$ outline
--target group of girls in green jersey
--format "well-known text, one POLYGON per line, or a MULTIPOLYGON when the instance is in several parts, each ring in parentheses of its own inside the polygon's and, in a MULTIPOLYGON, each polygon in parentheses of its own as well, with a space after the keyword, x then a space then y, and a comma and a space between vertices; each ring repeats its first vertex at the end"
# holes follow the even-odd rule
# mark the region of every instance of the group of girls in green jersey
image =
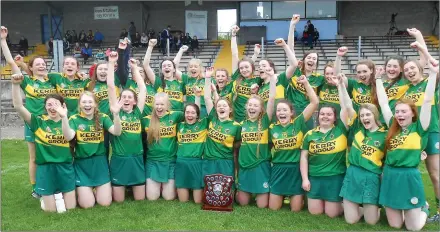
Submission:
MULTIPOLYGON (((151 55, 157 40, 150 40, 141 68, 133 58, 128 61, 132 76, 128 77, 121 52, 111 52, 108 63, 98 63, 92 76, 88 78, 79 73, 78 60, 69 57, 65 59, 62 74, 47 73, 44 59, 35 57, 26 66, 19 57, 15 60, 29 75, 24 76, 12 58, 6 43, 7 29, 2 27, 1 43, 7 62, 12 66, 13 98, 14 106, 26 123, 26 135, 33 136, 35 143, 29 143, 30 161, 29 166, 31 182, 36 184, 35 192, 43 197, 45 210, 54 211, 55 204, 54 193, 63 192, 67 208, 74 208, 77 203, 84 208, 124 201, 127 187, 132 187, 134 200, 156 200, 161 196, 166 200, 190 201, 191 195, 195 203, 202 203, 204 175, 222 174, 234 177, 236 182, 235 201, 241 205, 248 205, 254 198, 258 207, 279 210, 287 197, 292 211, 301 211, 306 203, 310 214, 325 214, 332 218, 344 214, 347 223, 356 223, 363 217, 368 224, 376 224, 380 217, 380 206, 384 206, 389 225, 400 229, 404 223, 408 230, 418 230, 423 227, 429 214, 420 173, 417 168, 421 160, 425 160, 435 191, 438 207, 439 191, 439 161, 438 62, 429 54, 421 33, 416 29, 408 29, 408 33, 417 40, 411 46, 419 52, 421 59, 404 61, 401 57, 390 57, 383 67, 378 67, 370 60, 359 61, 356 65, 356 79, 347 78, 341 71, 341 59, 349 50, 345 47, 338 48, 335 62, 328 63, 321 74, 317 72, 319 57, 316 51, 305 52, 301 62, 296 57, 294 51, 293 30, 301 17, 294 15, 290 23, 288 43, 279 38, 273 42, 285 50, 289 65, 283 73, 276 73, 272 60, 260 59, 257 71, 253 65, 259 54, 260 46, 256 44, 252 58, 239 58, 236 37, 239 27, 234 25, 231 31, 232 75, 226 69, 209 67, 204 70, 201 60, 191 59, 185 74, 179 70, 180 60, 187 47, 183 45, 174 59, 164 59, 160 64, 160 73, 155 73, 150 66, 151 55), (20 87, 26 95, 26 108, 21 103, 20 87), (423 71, 424 66, 429 66, 429 76, 424 78, 423 71), (111 145, 112 154, 109 161, 107 139, 111 145)), ((122 41, 119 46, 121 51, 127 47, 127 41, 122 41)))

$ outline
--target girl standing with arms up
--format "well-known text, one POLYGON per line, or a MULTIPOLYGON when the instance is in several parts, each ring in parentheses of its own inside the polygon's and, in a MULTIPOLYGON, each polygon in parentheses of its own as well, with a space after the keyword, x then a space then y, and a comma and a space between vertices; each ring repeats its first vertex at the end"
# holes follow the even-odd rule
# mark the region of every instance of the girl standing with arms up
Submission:
MULTIPOLYGON (((139 95, 137 96, 132 90, 126 89, 121 92, 121 96, 119 100, 122 105, 119 115, 121 121, 122 131, 121 136, 115 136, 111 137, 112 155, 110 162, 110 171, 114 201, 121 202, 125 200, 125 188, 131 186, 133 190, 134 200, 145 200, 145 174, 143 158, 142 132, 141 123, 143 109, 145 105, 146 91, 145 83, 140 76, 138 68, 134 59, 130 59, 129 64, 131 68, 133 76, 139 88, 139 95)), ((107 79, 110 106, 117 105, 116 88, 114 84, 114 75, 113 68, 118 57, 117 52, 111 52, 109 56, 107 79)))
MULTIPOLYGON (((45 102, 46 97, 56 93, 55 87, 52 85, 47 76, 46 63, 43 57, 35 56, 29 60, 29 72, 30 76, 25 75, 19 86, 23 91, 25 95, 25 107, 28 112, 36 116, 46 114, 45 109, 45 102)), ((24 129, 25 140, 27 141, 29 154, 29 178, 32 185, 32 196, 36 198, 41 197, 35 192, 36 180, 36 171, 37 167, 36 162, 36 153, 35 134, 31 131, 30 124, 25 124, 24 129)), ((20 69, 14 61, 8 47, 6 39, 8 34, 8 28, 1 26, 1 47, 6 60, 11 67, 13 74, 21 74, 20 69)))
MULTIPOLYGON (((394 116, 392 111, 391 111, 381 78, 376 79, 378 89, 377 93, 383 116, 389 128, 385 143, 386 149, 386 155, 382 181, 380 191, 379 204, 385 206, 386 213, 389 225, 395 228, 401 228, 404 222, 407 230, 421 230, 425 224, 429 213, 425 198, 425 194, 421 176, 421 174, 417 168, 422 160, 427 157, 422 152, 427 139, 427 136, 432 118, 433 108, 430 102, 434 100, 436 76, 439 72, 438 63, 435 59, 430 58, 429 66, 430 72, 424 93, 424 100, 420 107, 420 114, 418 114, 416 105, 411 100, 405 99, 396 102, 394 116)), ((415 64, 416 61, 411 61, 408 68, 414 75, 409 76, 415 78, 416 75, 422 75, 416 71, 420 69, 415 64)))
POLYGON ((163 92, 155 94, 152 114, 143 118, 142 121, 142 126, 147 135, 147 141, 148 147, 146 165, 145 163, 146 179, 146 196, 148 200, 157 200, 161 195, 166 200, 174 200, 176 196, 175 183, 175 171, 177 147, 178 147, 177 138, 177 126, 183 119, 183 112, 179 111, 170 111, 170 102, 167 94, 163 92))
POLYGON ((240 205, 248 205, 251 198, 251 194, 257 194, 256 199, 258 208, 267 208, 269 200, 268 196, 269 190, 270 168, 269 133, 269 126, 272 119, 275 99, 276 83, 276 77, 272 67, 267 67, 263 76, 268 76, 270 79, 270 88, 268 100, 266 108, 263 100, 259 97, 254 95, 250 97, 246 105, 246 119, 241 124, 241 142, 238 160, 239 165, 238 178, 238 189, 237 198, 240 205))
POLYGON ((353 130, 354 140, 348 156, 349 165, 340 194, 343 198, 343 203, 345 219, 347 223, 352 224, 357 223, 363 215, 366 223, 373 225, 377 223, 380 217, 379 199, 380 187, 380 175, 382 172, 382 167, 385 149, 385 139, 387 132, 386 128, 381 125, 379 111, 376 106, 370 103, 364 103, 360 105, 359 112, 355 112, 350 98, 345 87, 343 80, 343 74, 340 74, 334 82, 338 84, 338 89, 341 106, 341 114, 346 118, 340 118, 347 123, 356 117, 360 117, 357 122, 350 125, 349 130, 353 130))
POLYGON ((297 212, 302 209, 304 200, 299 162, 300 162, 300 149, 304 136, 307 132, 305 122, 311 118, 318 106, 319 100, 313 89, 308 82, 306 76, 298 78, 299 83, 305 86, 310 103, 299 115, 295 117, 295 112, 291 102, 284 100, 280 100, 276 107, 276 111, 277 123, 270 126, 270 136, 273 144, 272 153, 272 165, 270 181, 270 185, 269 208, 276 211, 282 207, 284 196, 290 196, 290 206, 291 210, 297 212))
POLYGON ((93 93, 86 91, 81 94, 79 101, 79 113, 67 118, 67 111, 62 113, 62 127, 64 136, 66 140, 71 141, 76 137, 75 146, 75 156, 74 165, 76 176, 76 182, 78 198, 78 204, 83 208, 89 208, 94 206, 96 201, 100 206, 109 206, 112 201, 112 195, 108 162, 104 140, 104 130, 115 136, 121 135, 121 124, 119 116, 119 112, 121 105, 112 106, 111 110, 113 114, 114 124, 107 115, 99 112, 96 98, 93 93), (92 189, 96 188, 96 194, 92 189))
POLYGON ((20 84, 23 80, 22 74, 13 74, 12 79, 12 99, 14 107, 20 116, 29 126, 30 130, 35 133, 36 149, 36 185, 35 189, 36 193, 42 196, 43 205, 42 210, 50 212, 57 212, 54 194, 60 192, 62 193, 66 209, 71 209, 76 207, 75 187, 75 174, 72 162, 72 154, 70 153, 69 144, 64 137, 62 131, 62 121, 60 112, 66 112, 64 101, 62 97, 56 94, 50 94, 46 96, 43 103, 47 113, 42 115, 31 114, 23 105, 20 90, 20 84))

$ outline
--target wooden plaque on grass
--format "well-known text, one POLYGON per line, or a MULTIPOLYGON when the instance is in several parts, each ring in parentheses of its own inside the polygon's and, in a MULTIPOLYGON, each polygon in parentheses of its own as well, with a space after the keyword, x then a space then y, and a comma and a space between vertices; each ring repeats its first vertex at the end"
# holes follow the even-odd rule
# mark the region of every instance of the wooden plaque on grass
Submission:
POLYGON ((228 176, 220 174, 215 174, 211 175, 206 175, 204 178, 204 182, 205 186, 203 192, 203 203, 202 210, 225 211, 232 211, 233 197, 234 199, 233 192, 233 188, 234 180, 232 176, 228 176))

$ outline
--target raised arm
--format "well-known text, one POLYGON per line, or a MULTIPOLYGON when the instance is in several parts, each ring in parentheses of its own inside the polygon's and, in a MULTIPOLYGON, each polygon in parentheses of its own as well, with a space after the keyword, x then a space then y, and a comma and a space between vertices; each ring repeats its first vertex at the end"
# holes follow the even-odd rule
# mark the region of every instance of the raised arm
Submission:
POLYGON ((294 49, 295 45, 294 36, 295 27, 297 23, 298 23, 300 19, 300 15, 296 14, 294 16, 293 14, 290 24, 288 38, 288 43, 287 41, 288 48, 292 51, 289 53, 285 50, 287 56, 289 60, 289 65, 286 71, 286 76, 289 80, 291 78, 294 72, 298 65, 298 61, 295 54, 294 49))
POLYGON ((199 108, 200 110, 202 106, 201 105, 201 99, 202 89, 197 86, 195 86, 194 85, 193 90, 195 94, 195 103, 199 108))
POLYGON ((315 92, 308 81, 307 77, 305 75, 301 75, 297 80, 298 83, 302 84, 305 88, 307 96, 308 97, 310 102, 304 110, 303 113, 304 118, 306 121, 310 119, 311 118, 318 107, 319 101, 319 99, 315 92))
POLYGON ((240 28, 236 25, 234 25, 231 30, 231 44, 232 62, 232 73, 234 73, 238 68, 238 63, 239 59, 238 48, 237 44, 236 35, 240 28))
POLYGON ((28 66, 24 61, 24 58, 20 55, 16 55, 14 58, 15 61, 18 67, 22 70, 28 75, 32 76, 32 72, 30 70, 28 66))
POLYGON ((275 105, 276 91, 276 86, 277 78, 274 72, 273 68, 270 67, 264 71, 270 76, 269 92, 269 96, 266 108, 266 110, 269 121, 271 121, 274 114, 275 105))
POLYGON ((274 41, 274 43, 278 46, 283 47, 287 57, 288 57, 289 65, 287 69, 286 70, 286 76, 287 78, 291 78, 295 70, 298 65, 298 62, 294 53, 285 42, 284 39, 280 38, 279 38, 274 41))
POLYGON ((346 76, 344 74, 340 73, 336 78, 338 79, 333 81, 338 84, 337 85, 338 91, 340 105, 341 107, 340 117, 346 128, 348 128, 349 121, 354 117, 356 113, 354 109, 352 101, 348 93, 344 82, 342 76, 346 76))
MULTIPOLYGON (((340 74, 342 72, 341 69, 341 61, 343 56, 348 52, 348 48, 346 47, 341 47, 337 50, 337 54, 335 60, 335 69, 336 75, 340 74)), ((347 86, 348 83, 343 83, 347 86)))
POLYGON ((178 52, 173 60, 174 63, 176 67, 176 75, 177 80, 181 81, 181 77, 182 73, 179 69, 180 63, 183 53, 187 51, 189 46, 183 45, 179 50, 178 52))
POLYGON ((251 58, 254 63, 258 58, 259 53, 260 54, 261 49, 261 45, 259 44, 255 44, 254 49, 254 53, 251 58))
POLYGON ((21 74, 21 72, 19 68, 12 57, 11 53, 7 44, 7 43, 6 39, 8 34, 8 30, 6 27, 2 26, 1 27, 0 31, 1 29, 0 35, 1 41, 0 41, 3 54, 8 64, 11 66, 12 74, 21 74))
POLYGON ((114 66, 118 58, 118 53, 116 52, 111 52, 108 57, 109 59, 107 73, 107 80, 108 91, 109 105, 112 106, 116 104, 117 102, 117 98, 114 73, 114 66))
POLYGON ((296 14, 295 13, 292 17, 290 24, 288 37, 288 41, 287 43, 290 49, 293 50, 294 50, 294 42, 295 44, 294 37, 294 33, 296 25, 299 21, 300 19, 300 15, 296 14))
MULTIPOLYGON (((117 53, 118 51, 118 56, 117 65, 118 63, 117 70, 117 74, 122 87, 125 87, 128 79, 129 74, 127 66, 128 61, 126 57, 129 57, 129 55, 126 56, 125 53, 130 51, 128 50, 130 49, 127 50, 128 43, 127 40, 129 39, 125 38, 124 40, 119 43, 117 53)), ((115 68, 111 69, 114 70, 114 69, 115 68)))
POLYGON ((157 40, 155 39, 150 39, 148 45, 148 46, 143 62, 143 67, 146 73, 147 78, 149 79, 150 83, 154 84, 155 82, 155 77, 156 79, 154 72, 150 66, 150 61, 152 52, 154 47, 157 43, 157 40))
POLYGON ((139 69, 137 65, 136 59, 132 58, 129 61, 129 65, 131 69, 133 79, 134 79, 137 84, 139 90, 137 102, 137 106, 142 113, 145 105, 146 95, 146 87, 145 82, 142 78, 139 72, 139 69))
POLYGON ((211 94, 211 77, 214 71, 214 68, 212 67, 207 67, 205 71, 205 80, 204 93, 204 97, 206 109, 208 114, 209 114, 214 106, 213 99, 212 101, 211 94))
POLYGON ((25 108, 23 104, 23 100, 21 96, 21 90, 20 85, 23 80, 23 76, 20 72, 20 74, 14 74, 11 76, 12 88, 12 99, 13 105, 15 109, 23 120, 28 124, 30 125, 31 123, 31 113, 25 108))
POLYGON ((392 118, 393 114, 393 113, 389 105, 389 100, 384 87, 383 84, 382 79, 381 77, 384 71, 380 73, 376 73, 376 89, 379 106, 380 106, 382 114, 386 123, 389 128, 390 124, 390 119, 392 118))
POLYGON ((115 104, 110 106, 110 109, 112 113, 113 117, 113 126, 111 126, 108 130, 109 133, 116 136, 120 136, 122 132, 122 127, 119 115, 120 110, 123 104, 121 100, 115 104))
POLYGON ((62 130, 64 138, 68 141, 70 141, 73 139, 74 139, 76 132, 70 127, 69 122, 66 104, 65 103, 62 105, 57 104, 55 107, 56 112, 57 111, 61 118, 62 122, 62 130))
POLYGON ((434 101, 435 88, 436 82, 436 78, 439 72, 439 62, 435 60, 431 59, 428 63, 428 66, 430 70, 429 74, 428 81, 425 91, 425 97, 422 105, 420 111, 420 117, 419 119, 422 126, 424 130, 427 130, 429 127, 431 119, 431 115, 432 107, 431 102, 434 101))
MULTIPOLYGON (((422 34, 419 30, 415 28, 410 28, 412 29, 407 29, 408 34, 415 38, 418 43, 419 43, 421 47, 427 48, 425 41, 422 34)), ((426 53, 423 53, 420 49, 418 52, 420 56, 420 57, 419 61, 422 66, 423 67, 425 67, 428 63, 429 59, 430 58, 426 56, 426 53)))

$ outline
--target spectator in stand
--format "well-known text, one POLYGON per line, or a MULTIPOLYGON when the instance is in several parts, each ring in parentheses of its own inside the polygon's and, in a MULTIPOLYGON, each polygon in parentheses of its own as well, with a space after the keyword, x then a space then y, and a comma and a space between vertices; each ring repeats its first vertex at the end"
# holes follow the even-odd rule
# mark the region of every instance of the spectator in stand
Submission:
POLYGON ((148 32, 148 38, 150 39, 154 39, 155 37, 155 32, 153 28, 150 28, 148 32))
POLYGON ((313 24, 312 24, 310 20, 308 20, 307 23, 307 30, 308 36, 307 38, 308 44, 311 50, 312 48, 313 50, 313 44, 315 28, 313 24))
POLYGON ((142 47, 147 47, 148 43, 148 38, 146 34, 144 33, 143 32, 140 40, 140 42, 142 47))
POLYGON ((124 27, 124 30, 123 28, 119 38, 122 39, 126 38, 127 36, 128 38, 128 33, 124 27))
POLYGON ((132 41, 132 46, 137 47, 139 47, 141 43, 141 36, 137 31, 134 36, 132 38, 131 43, 132 41))
POLYGON ((73 57, 76 58, 80 58, 82 56, 81 53, 81 48, 79 42, 76 42, 74 47, 73 50, 73 57))
POLYGON ((303 34, 301 40, 305 46, 306 43, 307 45, 308 35, 307 30, 307 26, 308 25, 304 26, 304 29, 303 34))
POLYGON ((97 54, 96 52, 95 59, 98 61, 104 61, 106 60, 106 56, 101 47, 98 52, 97 54))
POLYGON ((65 37, 69 43, 73 43, 72 38, 72 32, 69 30, 67 30, 66 34, 65 32, 65 37))
POLYGON ((182 41, 183 41, 183 37, 182 33, 178 33, 177 37, 176 38, 176 49, 179 50, 183 44, 182 41))
POLYGON ((186 33, 185 37, 184 38, 183 44, 189 46, 191 46, 191 43, 192 39, 189 34, 190 33, 186 33))
POLYGON ((81 31, 78 37, 80 37, 78 39, 80 43, 85 43, 86 41, 86 35, 84 31, 85 30, 81 30, 81 31))
POLYGON ((27 52, 29 47, 28 44, 28 40, 23 36, 21 36, 21 38, 19 42, 19 47, 20 55, 23 56, 27 56, 27 52))
POLYGON ((48 47, 49 49, 48 50, 50 55, 53 55, 53 42, 54 38, 52 37, 50 37, 50 40, 48 42, 48 47))
POLYGON ((97 29, 95 31, 94 39, 94 43, 98 45, 101 45, 104 39, 104 35, 97 29))
POLYGON ((72 42, 70 43, 74 43, 78 42, 78 38, 77 34, 75 30, 72 30, 71 34, 72 36, 72 42))
POLYGON ((161 43, 161 47, 163 55, 167 54, 166 53, 167 39, 169 39, 171 38, 170 29, 171 31, 171 26, 169 25, 168 24, 167 28, 164 29, 161 34, 160 39, 161 43))
POLYGON ((298 33, 295 27, 294 32, 294 41, 297 41, 298 39, 299 34, 298 33))
POLYGON ((86 42, 90 44, 92 44, 94 40, 94 37, 93 32, 94 31, 90 30, 89 29, 88 34, 86 38, 86 42))
POLYGON ((129 34, 129 40, 133 41, 136 35, 137 31, 133 21, 131 23, 130 21, 129 32, 128 30, 129 34))
POLYGON ((109 47, 109 49, 108 47, 105 53, 105 56, 108 57, 112 51, 113 50, 109 47))
POLYGON ((84 60, 84 64, 87 64, 87 62, 90 56, 91 58, 92 56, 92 49, 89 45, 88 43, 85 43, 83 48, 81 50, 81 54, 84 60))
POLYGON ((319 32, 315 26, 314 34, 314 38, 313 41, 316 47, 316 44, 319 39, 319 32))
POLYGON ((64 36, 63 41, 63 48, 64 54, 68 53, 70 50, 70 44, 66 36, 65 38, 64 36))
POLYGON ((196 51, 196 53, 199 48, 199 42, 197 38, 197 36, 194 36, 191 42, 191 50, 193 53, 194 56, 194 51, 196 51))

